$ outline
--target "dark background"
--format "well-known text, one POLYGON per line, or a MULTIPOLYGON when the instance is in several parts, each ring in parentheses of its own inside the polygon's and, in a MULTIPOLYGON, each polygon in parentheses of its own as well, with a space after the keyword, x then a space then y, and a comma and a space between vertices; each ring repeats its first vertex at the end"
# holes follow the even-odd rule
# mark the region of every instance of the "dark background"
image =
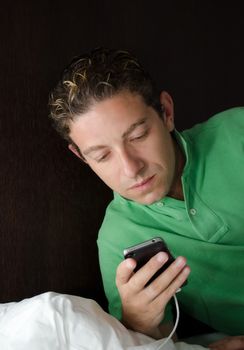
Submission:
POLYGON ((205 120, 215 113, 230 107, 244 104, 243 88, 244 74, 243 64, 244 60, 243 37, 244 33, 242 1, 223 2, 179 1, 152 1, 126 0, 122 1, 96 0, 75 1, 43 0, 39 2, 31 1, 17 1, 1 4, 0 15, 0 136, 0 281, 0 302, 16 301, 49 290, 95 298, 101 305, 106 306, 98 265, 96 239, 106 206, 112 197, 111 193, 100 180, 67 149, 66 145, 50 126, 47 103, 50 90, 56 84, 62 70, 74 56, 97 46, 104 46, 129 49, 138 56, 155 79, 159 87, 168 91, 175 100, 176 124, 179 131, 205 120))

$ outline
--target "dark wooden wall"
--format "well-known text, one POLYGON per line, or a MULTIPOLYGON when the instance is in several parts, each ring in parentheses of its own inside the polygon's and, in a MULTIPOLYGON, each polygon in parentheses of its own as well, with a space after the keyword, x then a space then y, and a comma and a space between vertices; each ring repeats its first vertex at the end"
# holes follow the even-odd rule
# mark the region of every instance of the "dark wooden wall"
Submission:
POLYGON ((180 130, 207 119, 211 114, 236 105, 243 105, 244 57, 243 40, 244 34, 242 2, 190 1, 82 0, 77 1, 44 0, 40 1, 17 1, 1 4, 0 15, 0 185, 0 302, 18 300, 49 290, 92 297, 104 305, 105 301, 99 272, 96 242, 97 232, 101 223, 106 205, 111 200, 111 193, 92 172, 68 151, 66 145, 52 129, 48 117, 47 103, 49 91, 56 83, 62 70, 73 56, 97 46, 105 46, 130 49, 138 56, 156 80, 159 87, 167 89, 174 97, 176 109, 176 123, 180 130))

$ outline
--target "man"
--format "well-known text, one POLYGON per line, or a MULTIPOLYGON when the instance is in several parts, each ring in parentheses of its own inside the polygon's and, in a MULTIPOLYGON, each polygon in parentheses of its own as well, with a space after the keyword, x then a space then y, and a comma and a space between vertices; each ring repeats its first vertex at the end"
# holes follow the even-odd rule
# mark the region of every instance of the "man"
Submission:
MULTIPOLYGON (((98 238, 99 256, 105 290, 109 303, 110 312, 122 321, 127 327, 157 338, 167 335, 172 328, 172 311, 170 305, 171 298, 188 277, 188 283, 178 295, 181 307, 186 312, 217 330, 235 336, 244 334, 244 285, 243 272, 244 234, 243 196, 244 188, 244 110, 240 108, 232 109, 216 116, 206 122, 180 134, 175 130, 173 100, 167 92, 157 93, 153 83, 136 58, 123 51, 99 49, 74 60, 64 72, 63 76, 50 98, 51 116, 59 133, 68 141, 70 150, 90 166, 93 171, 114 191, 114 199, 108 207, 98 238), (132 258, 123 261, 123 249, 156 236, 161 236, 177 258, 175 262, 153 282, 146 284, 154 274, 168 259, 167 254, 160 252, 137 272, 133 273, 136 263, 132 258)), ((225 345, 221 344, 221 349, 244 349, 244 336, 228 338, 225 345)))

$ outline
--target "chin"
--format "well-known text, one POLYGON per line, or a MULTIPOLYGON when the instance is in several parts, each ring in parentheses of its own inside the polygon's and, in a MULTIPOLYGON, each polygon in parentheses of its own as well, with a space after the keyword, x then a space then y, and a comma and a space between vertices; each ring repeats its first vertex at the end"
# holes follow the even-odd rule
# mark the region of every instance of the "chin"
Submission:
POLYGON ((148 205, 150 205, 154 203, 159 201, 160 200, 164 197, 162 194, 155 193, 151 193, 147 195, 146 195, 142 198, 138 198, 140 199, 134 200, 141 204, 148 205))

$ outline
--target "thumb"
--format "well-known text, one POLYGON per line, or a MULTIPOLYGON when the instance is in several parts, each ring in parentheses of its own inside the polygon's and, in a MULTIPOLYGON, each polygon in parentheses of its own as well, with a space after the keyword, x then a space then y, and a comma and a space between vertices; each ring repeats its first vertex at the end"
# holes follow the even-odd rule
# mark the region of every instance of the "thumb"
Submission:
POLYGON ((118 265, 116 273, 116 284, 117 288, 121 288, 120 287, 128 282, 133 274, 134 274, 133 270, 134 270, 136 266, 136 262, 135 260, 131 258, 127 258, 118 265))

